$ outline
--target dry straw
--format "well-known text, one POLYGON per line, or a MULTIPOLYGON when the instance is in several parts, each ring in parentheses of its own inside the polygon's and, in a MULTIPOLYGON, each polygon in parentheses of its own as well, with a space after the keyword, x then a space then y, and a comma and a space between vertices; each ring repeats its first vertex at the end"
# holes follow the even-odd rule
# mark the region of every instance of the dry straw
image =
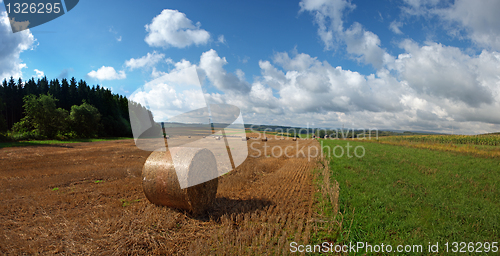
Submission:
POLYGON ((218 185, 216 160, 212 152, 206 149, 190 148, 179 147, 166 151, 154 151, 148 158, 142 170, 143 188, 145 194, 149 201, 155 204, 189 211, 196 215, 205 212, 213 203, 216 196, 218 185), (186 185, 199 184, 181 190, 181 184, 186 185), (201 183, 200 182, 208 179, 209 181, 201 183), (179 176, 174 166, 176 166, 179 176), (173 159, 175 159, 175 165, 173 159))

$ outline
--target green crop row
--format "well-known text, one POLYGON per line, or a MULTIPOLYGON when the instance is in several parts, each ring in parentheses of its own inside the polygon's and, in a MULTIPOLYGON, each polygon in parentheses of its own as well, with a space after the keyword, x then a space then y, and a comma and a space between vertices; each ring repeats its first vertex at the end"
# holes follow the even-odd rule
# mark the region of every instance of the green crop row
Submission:
POLYGON ((416 136, 395 136, 383 138, 379 140, 390 141, 394 141, 398 142, 405 141, 411 142, 430 143, 455 144, 468 144, 479 145, 500 146, 500 135, 418 135, 416 136))

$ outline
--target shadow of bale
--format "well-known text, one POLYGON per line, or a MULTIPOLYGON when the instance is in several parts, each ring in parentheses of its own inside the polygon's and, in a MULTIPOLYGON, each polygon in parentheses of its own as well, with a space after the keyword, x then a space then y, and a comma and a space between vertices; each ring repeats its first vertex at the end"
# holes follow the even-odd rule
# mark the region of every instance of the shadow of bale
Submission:
POLYGON ((224 215, 241 214, 253 212, 263 209, 271 205, 273 205, 272 201, 260 199, 232 199, 224 197, 218 197, 210 208, 206 211, 198 215, 189 215, 194 219, 206 221, 212 220, 220 223, 220 218, 224 215))

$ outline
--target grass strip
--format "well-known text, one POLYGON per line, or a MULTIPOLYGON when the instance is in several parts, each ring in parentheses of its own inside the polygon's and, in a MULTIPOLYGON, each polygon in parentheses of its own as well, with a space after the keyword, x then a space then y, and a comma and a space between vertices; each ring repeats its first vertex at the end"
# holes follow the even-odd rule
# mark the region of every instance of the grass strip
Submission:
MULTIPOLYGON (((410 245, 421 244, 426 252, 428 244, 439 243, 441 253, 446 242, 500 242, 500 160, 491 159, 431 150, 375 143, 367 143, 356 141, 332 140, 323 140, 324 149, 329 146, 332 150, 337 145, 343 148, 345 152, 342 157, 330 156, 331 179, 339 182, 339 212, 343 213, 343 223, 353 223, 350 229, 349 242, 361 242, 373 244, 410 245), (353 150, 357 147, 364 147, 366 154, 362 157, 353 156, 353 150), (348 146, 352 146, 349 158, 346 150, 348 146)), ((340 156, 341 151, 337 148, 336 155, 340 156)), ((333 242, 347 242, 341 240, 333 242)))

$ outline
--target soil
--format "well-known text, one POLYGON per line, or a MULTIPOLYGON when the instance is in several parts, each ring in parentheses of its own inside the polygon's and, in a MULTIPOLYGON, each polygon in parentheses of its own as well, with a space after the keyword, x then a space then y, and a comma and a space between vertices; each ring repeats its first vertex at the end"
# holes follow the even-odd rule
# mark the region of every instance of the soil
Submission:
POLYGON ((191 255, 222 254, 230 255, 253 254, 288 254, 290 241, 305 245, 310 237, 313 199, 315 191, 311 169, 316 166, 315 151, 319 146, 316 140, 298 140, 269 138, 267 142, 252 138, 247 141, 249 148, 249 157, 237 169, 219 178, 219 187, 215 203, 206 213, 196 216, 184 211, 155 205, 149 202, 142 191, 141 176, 142 167, 150 153, 137 148, 132 140, 64 144, 6 148, 0 149, 0 252, 6 254, 87 254, 110 255, 141 254, 191 255), (288 147, 287 156, 280 152, 288 147))

